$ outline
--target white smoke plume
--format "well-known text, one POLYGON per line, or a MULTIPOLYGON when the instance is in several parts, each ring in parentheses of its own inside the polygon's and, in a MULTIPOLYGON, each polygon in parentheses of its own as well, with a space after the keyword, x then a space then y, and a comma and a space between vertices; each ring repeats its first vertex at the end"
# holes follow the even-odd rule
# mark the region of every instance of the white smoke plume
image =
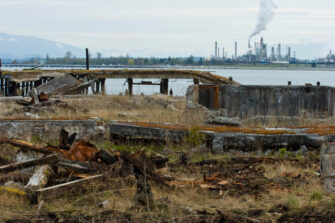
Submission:
POLYGON ((274 0, 260 0, 260 5, 258 15, 258 22, 254 30, 249 37, 249 40, 253 37, 259 34, 263 31, 266 30, 267 25, 272 21, 274 17, 275 11, 277 8, 276 4, 275 4, 274 0))

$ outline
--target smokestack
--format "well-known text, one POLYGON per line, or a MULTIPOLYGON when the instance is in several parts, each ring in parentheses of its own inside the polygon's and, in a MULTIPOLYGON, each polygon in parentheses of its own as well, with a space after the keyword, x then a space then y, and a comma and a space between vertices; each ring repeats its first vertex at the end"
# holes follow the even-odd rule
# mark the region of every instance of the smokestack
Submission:
POLYGON ((290 62, 291 56, 291 47, 288 47, 288 59, 290 62))
POLYGON ((281 44, 278 44, 277 51, 277 57, 279 61, 281 58, 281 44))
POLYGON ((275 60, 275 49, 273 46, 271 49, 271 59, 274 60, 275 60))
POLYGON ((249 38, 248 45, 248 54, 251 55, 252 53, 252 49, 250 41, 250 40, 249 38))
POLYGON ((277 9, 277 7, 275 4, 274 0, 260 0, 258 16, 258 22, 254 30, 249 37, 249 39, 259 34, 263 31, 266 30, 267 25, 272 21, 275 13, 275 9, 277 9))
POLYGON ((235 59, 237 59, 237 42, 235 42, 235 59))
POLYGON ((218 44, 216 40, 215 42, 215 60, 217 58, 218 54, 218 44))

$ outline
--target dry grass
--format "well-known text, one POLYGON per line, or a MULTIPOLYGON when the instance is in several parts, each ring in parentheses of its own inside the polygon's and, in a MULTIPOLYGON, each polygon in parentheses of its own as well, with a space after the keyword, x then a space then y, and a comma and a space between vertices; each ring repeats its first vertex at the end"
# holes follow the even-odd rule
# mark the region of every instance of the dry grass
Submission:
MULTIPOLYGON (((52 107, 56 109, 57 113, 47 112, 43 112, 38 114, 40 118, 55 119, 81 119, 89 117, 99 117, 108 120, 115 120, 139 122, 175 123, 187 124, 195 122, 200 123, 202 119, 200 118, 198 113, 184 113, 185 109, 185 102, 184 98, 172 97, 159 95, 149 97, 143 96, 135 96, 131 97, 125 96, 100 96, 71 98, 65 97, 59 99, 69 104, 69 107, 52 107)), ((15 101, 0 103, 0 118, 5 119, 27 119, 24 112, 16 113, 12 110, 22 108, 22 106, 17 105, 15 101)))
MULTIPOLYGON (((125 184, 116 186, 116 183, 110 183, 110 188, 103 191, 94 190, 76 197, 63 197, 53 200, 44 203, 41 210, 51 212, 64 212, 89 215, 93 215, 102 210, 115 210, 130 214, 141 219, 144 215, 150 219, 159 221, 173 219, 180 222, 185 217, 184 208, 195 210, 204 210, 214 214, 216 210, 220 210, 226 213, 233 213, 237 215, 250 216, 250 212, 257 210, 262 210, 262 214, 256 219, 276 219, 281 215, 277 213, 276 207, 288 206, 290 210, 301 209, 308 207, 323 207, 335 197, 324 192, 319 178, 314 174, 315 166, 312 166, 304 168, 301 163, 288 161, 283 162, 265 163, 262 164, 265 170, 265 176, 270 179, 282 179, 288 176, 294 181, 292 186, 281 188, 273 188, 259 196, 255 196, 252 194, 246 194, 239 196, 235 196, 227 190, 220 194, 208 190, 197 188, 180 188, 172 190, 167 190, 157 186, 153 185, 154 198, 158 207, 150 212, 138 212, 132 208, 135 190, 135 186, 125 184), (99 203, 108 200, 108 204, 104 208, 100 208, 99 203), (163 199, 163 204, 158 201, 163 199), (300 178, 294 178, 299 174, 300 178)), ((0 196, 1 201, 5 200, 10 202, 0 202, 0 221, 13 217, 17 217, 23 213, 37 213, 37 206, 31 206, 26 200, 19 196, 2 192, 1 191, 0 196)), ((173 172, 173 175, 179 179, 189 177, 185 173, 185 169, 181 168, 179 172, 173 172)), ((202 173, 192 173, 192 178, 202 180, 202 173)), ((169 168, 162 170, 169 175, 169 168)))

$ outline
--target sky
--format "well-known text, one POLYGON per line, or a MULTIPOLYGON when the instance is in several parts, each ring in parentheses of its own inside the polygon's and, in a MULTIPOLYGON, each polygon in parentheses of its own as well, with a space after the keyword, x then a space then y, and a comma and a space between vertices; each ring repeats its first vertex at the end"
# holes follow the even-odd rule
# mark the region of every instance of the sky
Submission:
MULTIPOLYGON (((238 54, 247 52, 247 41, 257 22, 259 0, 157 0, 4 0, 0 0, 0 9, 1 21, 0 32, 18 35, 26 35, 38 37, 65 43, 84 48, 88 47, 94 51, 102 52, 104 56, 115 55, 148 56, 209 56, 214 53, 214 40, 218 40, 220 49, 223 45, 229 54, 233 53, 234 41, 238 42, 238 54)), ((276 0, 277 9, 273 20, 261 35, 269 45, 275 44, 306 45, 306 47, 318 47, 317 57, 326 54, 331 48, 335 53, 335 0, 276 0)), ((256 36, 253 40, 258 40, 261 36, 256 36)))

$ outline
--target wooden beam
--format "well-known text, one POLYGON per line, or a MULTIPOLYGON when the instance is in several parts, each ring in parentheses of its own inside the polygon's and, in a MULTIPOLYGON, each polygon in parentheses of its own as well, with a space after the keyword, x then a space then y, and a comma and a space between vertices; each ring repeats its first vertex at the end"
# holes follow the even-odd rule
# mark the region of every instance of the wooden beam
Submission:
POLYGON ((103 174, 99 175, 98 175, 77 180, 62 184, 49 187, 41 189, 35 191, 35 194, 39 201, 40 200, 45 200, 57 198, 61 196, 62 195, 68 195, 72 193, 81 193, 81 190, 79 190, 75 187, 88 186, 86 185, 90 183, 96 181, 102 180, 104 176, 103 174))
POLYGON ((46 154, 52 154, 52 151, 49 151, 43 148, 32 144, 21 140, 11 140, 5 141, 7 140, 1 140, 0 143, 8 143, 16 147, 18 147, 23 150, 27 151, 31 151, 46 154))
POLYGON ((11 164, 0 167, 0 173, 6 173, 14 171, 20 169, 27 168, 33 166, 44 164, 48 164, 56 162, 58 160, 58 156, 56 154, 52 154, 44 157, 33 159, 21 162, 11 164))

